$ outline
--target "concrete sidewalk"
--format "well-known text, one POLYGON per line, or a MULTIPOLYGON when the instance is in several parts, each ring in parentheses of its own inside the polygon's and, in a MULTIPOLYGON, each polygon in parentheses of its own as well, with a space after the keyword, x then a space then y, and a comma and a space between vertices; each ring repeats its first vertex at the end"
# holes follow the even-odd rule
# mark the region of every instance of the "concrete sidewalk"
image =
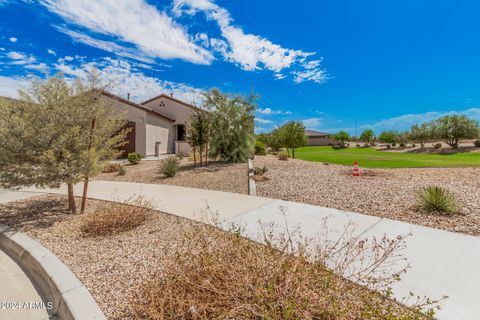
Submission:
POLYGON ((42 306, 42 299, 34 287, 32 283, 19 266, 6 254, 0 249, 0 277, 1 281, 0 290, 0 302, 8 305, 0 307, 0 319, 25 320, 38 320, 49 319, 47 310, 37 306, 42 306))
MULTIPOLYGON (((330 231, 327 236, 329 241, 336 241, 347 225, 354 225, 355 234, 370 238, 380 238, 385 235, 390 238, 411 233, 406 241, 407 247, 403 253, 411 267, 401 281, 393 286, 394 296, 399 299, 408 296, 410 292, 435 299, 446 295, 450 297, 441 303, 442 309, 436 313, 439 319, 477 319, 480 312, 480 291, 478 287, 480 283, 480 238, 425 227, 388 219, 285 201, 222 192, 162 185, 95 181, 90 184, 89 197, 102 200, 121 201, 138 195, 153 202, 155 209, 168 213, 196 220, 202 220, 202 214, 208 206, 212 212, 217 212, 221 221, 241 223, 253 237, 259 232, 259 221, 266 223, 275 223, 281 226, 287 223, 291 228, 298 226, 304 236, 315 236, 325 230, 324 223, 330 231)), ((65 188, 55 190, 26 189, 25 192, 45 192, 65 194, 65 188)), ((74 189, 77 195, 81 195, 81 185, 74 189)))
MULTIPOLYGON (((223 220, 233 218, 237 216, 251 211, 262 206, 277 201, 272 199, 257 197, 252 197, 247 195, 200 189, 173 186, 157 184, 149 184, 103 181, 92 181, 89 185, 88 196, 95 199, 120 202, 139 196, 148 201, 153 205, 154 209, 167 213, 199 221, 203 220, 207 210, 213 213, 219 213, 219 218, 223 220)), ((48 189, 26 188, 21 191, 31 193, 42 193, 67 194, 67 186, 63 186, 59 189, 48 189)), ((74 192, 76 196, 82 196, 83 185, 79 184, 74 187, 74 192)))

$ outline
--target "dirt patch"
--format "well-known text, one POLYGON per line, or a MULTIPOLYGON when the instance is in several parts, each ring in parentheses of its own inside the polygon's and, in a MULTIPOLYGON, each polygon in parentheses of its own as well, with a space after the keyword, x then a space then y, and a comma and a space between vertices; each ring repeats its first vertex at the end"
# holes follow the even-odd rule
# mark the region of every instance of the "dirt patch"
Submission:
POLYGON ((480 178, 480 168, 419 168, 397 169, 372 169, 364 170, 360 168, 363 174, 359 177, 352 176, 353 167, 337 165, 324 165, 319 163, 290 159, 286 161, 278 161, 274 156, 257 156, 254 161, 254 166, 267 166, 268 172, 264 175, 270 179, 257 185, 257 195, 339 209, 394 219, 446 230, 480 236, 480 178), (428 215, 418 212, 414 209, 417 190, 430 185, 441 186, 451 191, 457 198, 464 215, 441 216, 437 215, 428 215))
POLYGON ((116 173, 102 173, 95 178, 98 180, 161 184, 163 184, 205 189, 247 194, 248 190, 247 167, 246 163, 231 163, 212 162, 205 166, 196 166, 187 159, 182 159, 179 172, 175 177, 168 178, 163 176, 159 171, 160 161, 149 160, 145 160, 136 165, 124 165, 127 171, 124 176, 120 176, 116 173))

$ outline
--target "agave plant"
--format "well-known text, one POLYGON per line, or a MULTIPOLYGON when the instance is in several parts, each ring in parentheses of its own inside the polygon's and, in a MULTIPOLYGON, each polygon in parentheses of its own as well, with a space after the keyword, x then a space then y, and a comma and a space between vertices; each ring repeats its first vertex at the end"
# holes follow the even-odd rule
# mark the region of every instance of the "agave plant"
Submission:
POLYGON ((456 200, 453 194, 444 188, 436 186, 428 186, 419 191, 417 195, 418 208, 424 212, 442 214, 451 214, 458 213, 459 208, 456 200))

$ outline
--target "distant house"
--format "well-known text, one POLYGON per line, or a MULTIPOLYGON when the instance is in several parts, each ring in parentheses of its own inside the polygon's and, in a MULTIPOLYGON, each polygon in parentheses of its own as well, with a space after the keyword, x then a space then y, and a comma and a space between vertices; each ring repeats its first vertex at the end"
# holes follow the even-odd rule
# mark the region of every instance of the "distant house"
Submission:
MULTIPOLYGON (((187 138, 186 125, 190 117, 195 111, 200 109, 190 104, 168 95, 162 94, 141 103, 136 103, 128 99, 123 98, 106 91, 102 91, 102 97, 106 105, 118 112, 125 112, 127 120, 126 127, 131 129, 126 138, 127 142, 122 148, 122 153, 121 157, 125 157, 131 152, 137 152, 145 157, 152 156, 159 156, 163 154, 175 154, 181 156, 186 156, 190 155, 191 148, 187 142, 187 138)), ((0 97, 9 101, 14 101, 16 100, 5 97, 0 97)))
POLYGON ((123 157, 131 152, 137 152, 144 156, 158 156, 164 154, 175 154, 181 156, 189 156, 191 149, 187 141, 186 125, 190 117, 198 108, 192 105, 168 95, 162 94, 141 103, 136 103, 104 91, 104 99, 106 99, 107 104, 118 110, 125 112, 128 122, 127 126, 132 129, 127 138, 127 143, 123 148, 123 157))
POLYGON ((329 133, 322 132, 311 130, 305 130, 305 134, 308 138, 307 146, 324 146, 333 145, 337 142, 333 139, 333 135, 329 133))

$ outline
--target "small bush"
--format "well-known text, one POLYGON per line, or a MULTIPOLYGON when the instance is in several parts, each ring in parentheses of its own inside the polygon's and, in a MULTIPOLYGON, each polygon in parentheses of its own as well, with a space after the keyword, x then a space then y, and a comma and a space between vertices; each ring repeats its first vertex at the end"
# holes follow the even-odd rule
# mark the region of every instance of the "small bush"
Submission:
POLYGON ((456 201, 454 195, 447 190, 441 187, 435 186, 429 186, 422 189, 417 195, 418 208, 422 211, 427 213, 448 214, 453 214, 458 212, 458 206, 456 201))
POLYGON ((167 177, 174 177, 177 173, 179 169, 180 163, 180 159, 174 156, 171 156, 160 161, 160 172, 167 177))
POLYGON ((254 147, 256 156, 257 155, 266 155, 266 147, 264 143, 260 141, 256 141, 254 147))
POLYGON ((129 163, 133 165, 138 164, 141 160, 141 156, 140 154, 136 152, 133 152, 128 154, 128 159, 129 163))
POLYGON ((133 229, 143 224, 146 219, 147 212, 151 209, 151 204, 141 198, 134 199, 128 200, 123 203, 105 202, 98 209, 91 213, 87 214, 84 218, 80 227, 81 232, 83 237, 93 237, 113 235, 133 229))
POLYGON ((119 175, 117 176, 125 176, 127 172, 126 168, 124 166, 120 166, 117 174, 119 175))
POLYGON ((401 142, 399 145, 400 148, 405 148, 406 147, 405 143, 401 142))
POLYGON ((279 153, 277 157, 279 159, 277 160, 287 161, 288 159, 288 154, 284 152, 280 152, 282 153, 279 153))
POLYGON ((103 168, 102 173, 110 173, 119 171, 119 170, 121 166, 119 163, 109 163, 103 168))
POLYGON ((254 175, 264 175, 268 170, 266 166, 262 166, 264 167, 254 167, 254 175))
POLYGON ((435 143, 433 146, 434 149, 440 149, 442 146, 442 144, 440 143, 435 143))
POLYGON ((474 141, 474 145, 475 147, 479 147, 480 149, 480 139, 474 141))

